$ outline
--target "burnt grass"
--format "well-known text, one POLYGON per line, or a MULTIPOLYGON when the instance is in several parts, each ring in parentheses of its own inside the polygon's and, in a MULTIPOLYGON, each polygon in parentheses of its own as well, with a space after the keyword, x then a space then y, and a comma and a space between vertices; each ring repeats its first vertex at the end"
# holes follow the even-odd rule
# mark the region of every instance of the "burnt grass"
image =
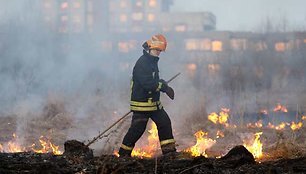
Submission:
POLYGON ((99 157, 93 157, 91 149, 87 149, 82 143, 73 140, 65 143, 65 152, 63 155, 41 154, 31 152, 13 153, 0 153, 0 173, 3 174, 59 174, 92 174, 90 173, 99 174, 118 174, 122 173, 133 174, 156 174, 196 174, 200 173, 215 174, 234 174, 238 173, 257 174, 267 173, 272 174, 295 173, 306 173, 306 157, 302 157, 293 159, 283 159, 272 161, 268 161, 260 163, 256 161, 250 152, 242 146, 237 146, 233 148, 224 156, 218 159, 212 158, 206 158, 202 156, 198 157, 191 157, 186 154, 182 153, 161 156, 149 159, 129 158, 128 157, 122 158, 112 155, 102 155, 99 157))
MULTIPOLYGON (((80 142, 75 140, 69 140, 64 143, 64 155, 55 155, 51 153, 42 154, 31 152, 9 153, 0 153, 0 174, 82 174, 151 174, 196 174, 200 173, 215 174, 233 174, 237 173, 246 174, 276 174, 291 173, 306 174, 306 155, 300 146, 304 147, 305 133, 305 128, 295 131, 296 141, 290 141, 289 131, 281 132, 277 131, 276 137, 274 130, 265 130, 263 137, 266 144, 271 144, 274 146, 266 147, 266 153, 278 158, 263 162, 257 162, 249 151, 242 146, 236 146, 229 151, 223 157, 219 158, 192 157, 187 154, 181 152, 176 155, 157 156, 157 157, 148 159, 132 158, 119 158, 113 155, 106 155, 94 156, 93 151, 80 142), (286 141, 287 139, 291 144, 286 141)), ((16 131, 16 121, 15 117, 1 118, 0 131, 0 142, 6 142, 12 139, 11 135, 16 131)), ((35 129, 34 125, 40 125, 44 128, 49 126, 56 127, 55 132, 61 133, 66 130, 67 122, 63 122, 62 116, 57 114, 58 116, 51 119, 51 123, 43 120, 36 120, 31 127, 35 130, 46 130, 44 129, 35 129)), ((229 144, 234 141, 236 144, 240 144, 235 135, 229 134, 231 131, 225 131, 227 138, 219 139, 221 143, 213 147, 211 151, 211 155, 218 156, 219 154, 214 155, 215 150, 218 152, 227 149, 224 145, 229 144)), ((66 137, 61 134, 54 135, 61 138, 56 144, 62 144, 66 137)), ((37 137, 28 137, 25 139, 37 139, 37 137)), ((238 131, 241 132, 246 132, 246 128, 238 131)), ((39 135, 36 131, 33 135, 39 135)), ((259 132, 255 129, 254 132, 259 132)))

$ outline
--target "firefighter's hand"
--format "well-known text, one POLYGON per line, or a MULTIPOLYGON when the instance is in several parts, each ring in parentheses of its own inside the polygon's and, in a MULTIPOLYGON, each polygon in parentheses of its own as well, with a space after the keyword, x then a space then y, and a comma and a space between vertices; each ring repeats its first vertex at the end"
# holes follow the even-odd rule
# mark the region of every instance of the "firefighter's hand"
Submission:
POLYGON ((166 81, 162 79, 160 79, 159 82, 162 83, 162 87, 161 87, 160 91, 165 92, 167 91, 168 85, 166 81))
POLYGON ((169 85, 166 91, 166 95, 167 94, 169 98, 173 100, 174 98, 174 92, 173 87, 172 89, 169 85))

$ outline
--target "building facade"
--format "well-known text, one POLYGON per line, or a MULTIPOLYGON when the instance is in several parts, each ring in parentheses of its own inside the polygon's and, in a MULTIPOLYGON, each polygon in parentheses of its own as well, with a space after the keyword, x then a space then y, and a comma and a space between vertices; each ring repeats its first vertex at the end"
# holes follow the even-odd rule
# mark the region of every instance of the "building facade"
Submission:
POLYGON ((205 31, 214 30, 216 27, 216 19, 214 15, 208 12, 186 13, 173 13, 169 11, 173 0, 150 0, 146 1, 142 0, 42 0, 43 18, 56 31, 63 33, 73 32, 77 33, 84 32, 93 32, 98 34, 102 32, 117 33, 132 33, 153 32, 161 32, 176 31, 180 32, 185 31, 205 31))
MULTIPOLYGON (((172 0, 42 0, 41 3, 43 10, 43 18, 53 31, 57 32, 63 36, 72 34, 76 42, 81 40, 85 44, 90 45, 95 49, 96 53, 102 57, 111 57, 121 64, 127 65, 132 64, 135 58, 139 56, 142 43, 151 35, 157 33, 163 33, 168 39, 168 43, 167 56, 176 58, 176 63, 180 66, 185 66, 191 75, 196 73, 191 71, 198 70, 200 66, 201 71, 206 70, 202 74, 209 74, 217 72, 222 69, 223 64, 228 61, 235 62, 241 58, 250 59, 255 57, 250 55, 259 55, 269 53, 275 56, 282 56, 292 53, 299 52, 299 54, 304 54, 306 42, 306 32, 268 33, 239 32, 221 31, 216 30, 216 18, 211 12, 171 12, 172 0)), ((128 65, 123 67, 131 68, 128 65)))

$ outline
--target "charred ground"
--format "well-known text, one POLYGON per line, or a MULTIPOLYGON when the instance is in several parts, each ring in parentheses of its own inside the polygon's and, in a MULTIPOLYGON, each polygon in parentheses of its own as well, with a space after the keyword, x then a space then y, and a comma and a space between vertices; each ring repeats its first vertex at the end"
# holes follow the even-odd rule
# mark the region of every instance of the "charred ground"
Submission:
MULTIPOLYGON (((219 159, 210 158, 206 158, 202 156, 193 158, 185 154, 180 153, 179 157, 173 158, 173 156, 161 156, 150 159, 128 158, 121 158, 111 155, 103 155, 99 157, 94 157, 90 155, 90 149, 78 151, 77 150, 71 153, 66 152, 64 155, 40 154, 28 152, 16 153, 0 153, 0 173, 7 174, 19 174, 30 173, 34 174, 43 173, 63 173, 67 174, 74 173, 96 173, 100 174, 117 173, 128 173, 132 174, 139 173, 177 173, 185 174, 208 173, 214 174, 237 173, 252 173, 256 174, 269 173, 306 173, 306 156, 294 159, 283 159, 275 161, 268 161, 260 163, 256 162, 251 153, 246 150, 243 146, 237 146, 232 149, 226 155, 219 159)), ((76 141, 71 141, 69 144, 75 147, 82 145, 76 141)))

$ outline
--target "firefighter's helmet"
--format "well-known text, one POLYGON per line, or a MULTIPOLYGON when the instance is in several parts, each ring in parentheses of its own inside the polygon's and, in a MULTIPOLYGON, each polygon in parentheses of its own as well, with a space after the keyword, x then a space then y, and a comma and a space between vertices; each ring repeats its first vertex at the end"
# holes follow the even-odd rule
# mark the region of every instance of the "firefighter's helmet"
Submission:
POLYGON ((167 46, 167 42, 165 37, 162 34, 158 34, 153 36, 152 35, 151 39, 146 42, 150 50, 151 49, 156 49, 158 50, 165 51, 167 46))

